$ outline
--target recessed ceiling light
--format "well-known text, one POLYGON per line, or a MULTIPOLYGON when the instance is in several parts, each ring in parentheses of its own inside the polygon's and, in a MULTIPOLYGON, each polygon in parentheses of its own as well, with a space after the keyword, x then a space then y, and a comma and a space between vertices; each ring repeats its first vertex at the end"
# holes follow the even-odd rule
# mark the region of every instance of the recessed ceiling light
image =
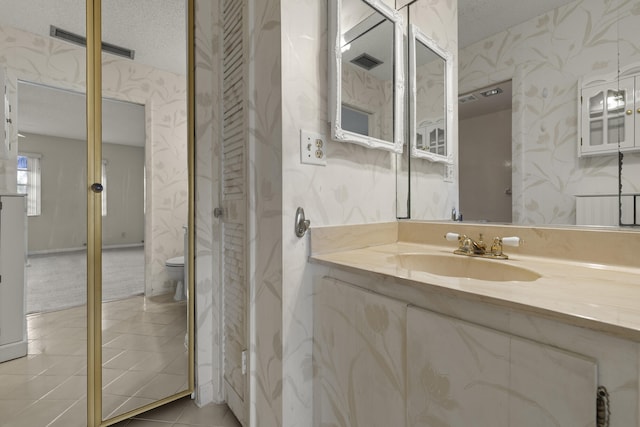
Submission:
POLYGON ((497 87, 495 88, 481 92, 481 96, 482 94, 485 98, 486 97, 497 95, 503 92, 503 91, 501 88, 497 87))

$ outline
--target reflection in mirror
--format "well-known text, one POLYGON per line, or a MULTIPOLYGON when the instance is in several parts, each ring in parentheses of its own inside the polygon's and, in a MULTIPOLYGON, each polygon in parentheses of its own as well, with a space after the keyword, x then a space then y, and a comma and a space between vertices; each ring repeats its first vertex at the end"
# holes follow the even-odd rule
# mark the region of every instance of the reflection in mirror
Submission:
MULTIPOLYGON (((74 22, 75 30, 84 32, 85 3, 71 4, 57 0, 32 9, 25 1, 0 0, 0 102, 6 115, 0 119, 3 144, 0 159, 0 191, 4 194, 25 193, 27 211, 20 209, 25 227, 7 217, 12 210, 11 204, 2 196, 3 207, 0 211, 0 233, 2 237, 2 283, 0 293, 0 425, 36 426, 47 425, 55 420, 62 425, 76 425, 86 419, 87 362, 86 345, 86 201, 86 143, 86 133, 83 128, 76 141, 63 141, 35 126, 62 108, 57 104, 34 112, 31 108, 39 99, 38 89, 42 85, 62 87, 81 92, 85 91, 85 78, 74 66, 86 62, 85 50, 65 48, 48 37, 49 7, 74 22), (14 353, 15 344, 24 340, 26 344, 22 352, 14 353), (65 170, 59 168, 67 157, 74 163, 65 170), (10 251, 4 247, 9 237, 10 251), (21 274, 20 280, 14 275, 18 270, 21 274)), ((82 121, 87 113, 82 105, 79 110, 67 112, 72 120, 82 121)))
MULTIPOLYGON (((161 8, 156 0, 102 2, 109 9, 104 15, 109 41, 136 49, 135 61, 104 53, 103 84, 105 92, 102 155, 102 210, 104 257, 102 261, 104 310, 103 337, 105 341, 103 387, 112 394, 103 401, 104 418, 139 408, 176 393, 189 394, 190 368, 186 355, 193 344, 185 340, 188 301, 174 301, 178 282, 167 275, 167 261, 184 254, 184 228, 187 218, 188 186, 186 104, 186 0, 163 0, 161 8), (169 313, 158 308, 162 305, 173 307, 169 313), (126 27, 112 29, 114 22, 126 27)), ((28 353, 0 364, 0 425, 85 425, 87 406, 93 407, 93 394, 88 398, 87 373, 93 378, 95 359, 87 355, 87 325, 87 145, 85 96, 86 90, 86 48, 50 35, 50 25, 85 36, 85 1, 0 0, 0 81, 10 121, 0 120, 6 126, 7 136, 0 159, 0 191, 27 193, 28 204, 27 274, 25 312, 21 314, 28 328, 28 353)), ((0 350, 4 343, 5 327, 0 319, 0 350)), ((5 314, 3 299, 0 295, 0 313, 5 314)), ((100 424, 91 416, 90 424, 100 424)))
POLYGON ((102 229, 103 250, 102 255, 102 420, 112 419, 189 389, 188 295, 185 262, 188 257, 187 226, 188 208, 186 40, 186 0, 153 0, 152 15, 137 3, 126 0, 102 0, 102 37, 105 42, 134 50, 136 61, 103 52, 102 99, 112 98, 139 104, 142 121, 130 126, 131 131, 126 131, 127 119, 115 124, 108 119, 109 110, 103 109, 102 163, 106 169, 106 184, 107 206, 103 204, 102 229), (144 43, 136 38, 141 23, 170 33, 173 51, 158 43, 144 43), (126 283, 137 290, 136 295, 113 299, 105 297, 126 283), (128 143, 112 143, 111 134, 124 131, 129 137, 128 143))
MULTIPOLYGON (((579 157, 580 132, 577 115, 580 110, 579 81, 584 75, 614 73, 640 61, 640 55, 635 42, 640 26, 640 16, 637 12, 637 1, 615 0, 606 3, 596 0, 567 1, 559 0, 554 9, 520 17, 519 21, 503 26, 501 21, 485 22, 471 13, 473 2, 465 9, 466 1, 460 1, 460 35, 458 93, 465 94, 498 82, 512 80, 513 90, 511 122, 512 168, 512 221, 517 224, 547 224, 580 225, 579 201, 602 202, 618 194, 618 153, 585 157, 579 157), (490 30, 478 39, 468 36, 478 27, 490 30)), ((640 153, 625 153, 622 179, 626 194, 640 192, 640 153)), ((439 215, 411 216, 416 219, 450 219, 449 214, 439 215)), ((481 168, 471 168, 477 179, 485 173, 481 168)), ((617 218, 618 210, 616 203, 607 216, 617 218)), ((591 224, 603 225, 607 223, 596 218, 591 224)), ((585 208, 595 213, 599 207, 592 205, 585 208)), ((411 196, 421 197, 419 191, 411 196)))
POLYGON ((512 177, 512 134, 511 130, 512 110, 512 96, 511 81, 505 81, 459 96, 459 171, 460 211, 464 214, 464 221, 481 222, 496 222, 507 223, 512 221, 512 211, 511 183, 512 177))
POLYGON ((453 122, 452 114, 453 90, 451 54, 441 48, 431 39, 421 32, 417 26, 410 25, 410 66, 411 102, 410 106, 411 116, 411 156, 426 159, 436 162, 453 163, 453 156, 451 140, 449 135, 453 122))
POLYGON ((377 148, 398 152, 402 151, 402 101, 403 97, 402 50, 399 46, 402 42, 402 21, 399 14, 380 0, 337 0, 329 2, 330 42, 330 97, 329 104, 332 126, 332 136, 334 140, 351 142, 371 148, 377 148))

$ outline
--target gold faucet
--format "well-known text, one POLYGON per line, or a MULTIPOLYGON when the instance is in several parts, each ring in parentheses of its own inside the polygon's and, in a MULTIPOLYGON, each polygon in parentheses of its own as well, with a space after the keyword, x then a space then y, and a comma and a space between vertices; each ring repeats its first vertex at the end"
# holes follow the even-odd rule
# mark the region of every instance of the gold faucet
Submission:
POLYGON ((507 237, 505 238, 495 237, 489 249, 483 239, 483 235, 481 232, 477 241, 463 234, 451 233, 447 233, 444 237, 450 241, 458 241, 458 248, 454 250, 454 254, 495 259, 508 259, 508 255, 503 253, 503 245, 512 246, 519 246, 522 242, 519 237, 507 237))

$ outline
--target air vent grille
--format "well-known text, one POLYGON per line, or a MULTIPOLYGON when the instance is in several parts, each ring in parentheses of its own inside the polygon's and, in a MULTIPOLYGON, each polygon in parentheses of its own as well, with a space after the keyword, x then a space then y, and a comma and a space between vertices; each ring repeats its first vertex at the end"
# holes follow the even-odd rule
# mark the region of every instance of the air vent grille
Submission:
MULTIPOLYGON (((79 35, 52 25, 50 27, 50 36, 59 39, 82 46, 86 46, 86 37, 79 35)), ((122 47, 105 42, 102 42, 102 51, 108 53, 133 60, 135 56, 135 52, 134 50, 122 47)))
POLYGON ((366 53, 364 53, 351 60, 351 62, 367 70, 370 70, 382 64, 383 62, 377 59, 366 53))
POLYGON ((473 94, 469 94, 467 95, 463 95, 458 98, 459 99, 459 103, 462 104, 476 101, 479 99, 473 94))

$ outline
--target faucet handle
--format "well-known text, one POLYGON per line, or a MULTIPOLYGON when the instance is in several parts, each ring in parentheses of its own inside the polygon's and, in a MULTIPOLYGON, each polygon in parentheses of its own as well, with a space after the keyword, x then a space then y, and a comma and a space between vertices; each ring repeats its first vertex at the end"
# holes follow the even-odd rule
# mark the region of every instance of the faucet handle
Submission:
POLYGON ((511 236, 513 237, 505 237, 501 239, 503 245, 508 246, 512 246, 516 247, 521 245, 520 244, 523 242, 519 237, 515 236, 511 236))
POLYGON ((448 241, 457 241, 460 239, 460 235, 457 233, 447 232, 444 237, 448 241))

